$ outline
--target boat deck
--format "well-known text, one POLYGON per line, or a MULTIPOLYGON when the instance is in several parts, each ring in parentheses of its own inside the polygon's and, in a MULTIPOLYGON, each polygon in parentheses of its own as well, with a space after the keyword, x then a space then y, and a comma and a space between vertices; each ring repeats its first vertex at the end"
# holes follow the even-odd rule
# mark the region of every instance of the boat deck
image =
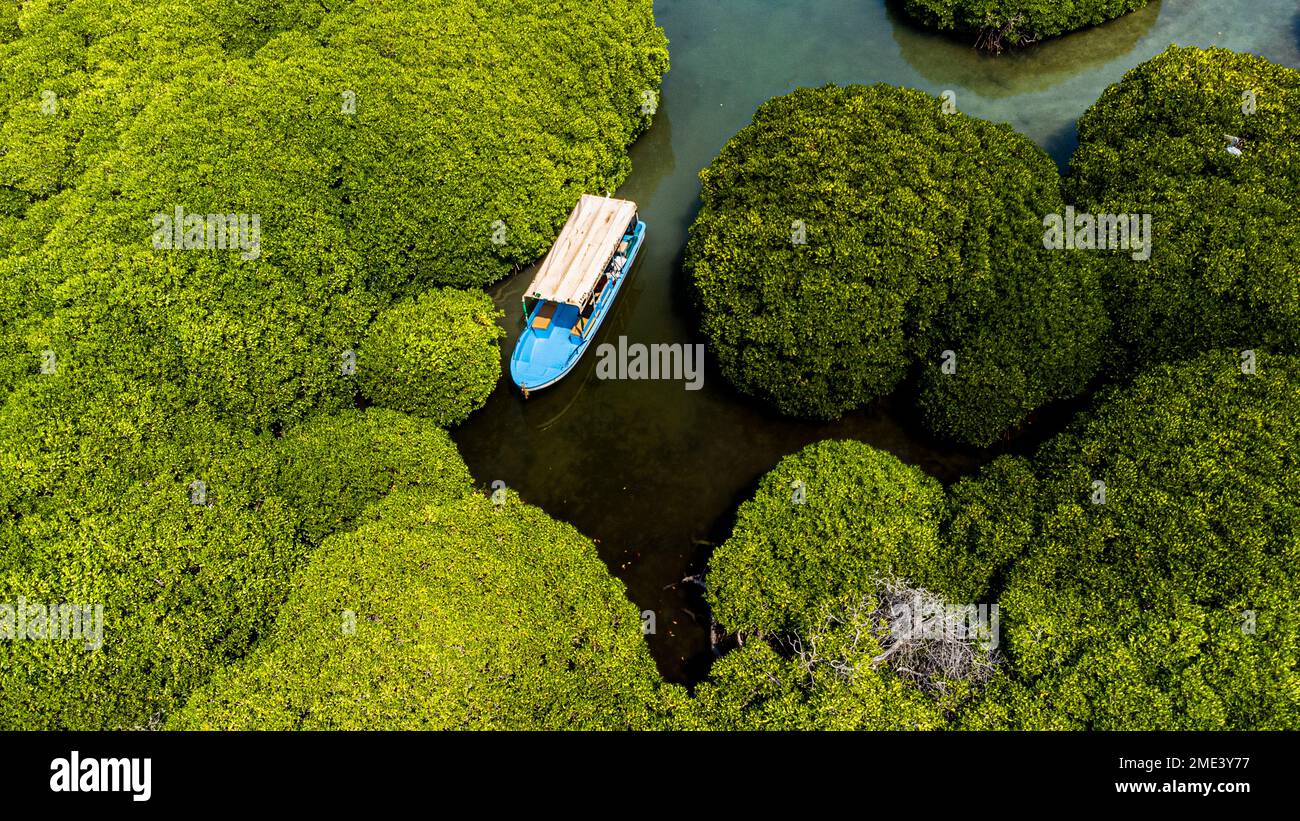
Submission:
POLYGON ((535 384, 542 384, 562 374, 581 339, 570 333, 579 316, 579 309, 574 305, 561 304, 556 306, 548 326, 543 329, 533 327, 521 336, 515 357, 521 365, 525 365, 535 384))
MULTIPOLYGON (((613 209, 598 198, 585 198, 576 210, 571 225, 585 230, 561 232, 578 238, 590 236, 586 229, 598 229, 603 247, 594 258, 601 263, 576 278, 571 254, 559 252, 572 250, 558 246, 543 264, 543 271, 562 272, 560 277, 538 276, 524 298, 526 312, 525 325, 511 358, 510 375, 526 396, 530 390, 539 390, 557 382, 571 370, 593 339, 629 272, 644 239, 645 225, 640 220, 614 232, 607 219, 629 209, 635 218, 635 204, 623 201, 610 201, 619 205, 613 209), (559 299, 560 292, 582 295, 579 299, 559 299), (589 314, 584 316, 579 305, 585 305, 589 314), (601 208, 591 209, 593 199, 601 208), (530 309, 527 302, 537 300, 530 309)), ((588 246, 578 257, 586 257, 595 252, 588 246)))

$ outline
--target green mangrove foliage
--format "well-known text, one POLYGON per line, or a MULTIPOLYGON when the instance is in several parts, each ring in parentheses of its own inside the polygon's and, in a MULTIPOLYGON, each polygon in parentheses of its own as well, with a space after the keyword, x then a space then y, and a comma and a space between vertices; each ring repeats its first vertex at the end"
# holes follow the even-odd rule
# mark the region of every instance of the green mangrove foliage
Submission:
MULTIPOLYGON (((363 509, 393 491, 414 488, 429 505, 463 497, 471 478, 439 422, 453 422, 480 405, 500 367, 490 300, 480 293, 420 292, 434 285, 480 286, 539 256, 580 192, 616 187, 629 168, 624 148, 648 122, 668 56, 648 0, 621 2, 467 0, 407 3, 234 0, 12 3, 0 2, 0 600, 29 607, 11 614, 48 636, 50 606, 89 605, 102 617, 102 636, 86 638, 0 642, 0 727, 98 729, 159 726, 217 669, 242 658, 270 632, 302 564, 323 539, 352 527, 363 509), (372 399, 429 415, 424 420, 384 408, 354 410, 360 382, 352 357, 367 357, 394 382, 368 385, 372 399), (417 311, 438 311, 439 334, 417 311)), ((638 677, 646 661, 635 615, 624 600, 606 625, 590 628, 591 647, 565 647, 571 660, 614 646, 638 677)), ((592 557, 544 605, 558 622, 568 598, 604 607, 619 588, 592 557)), ((557 527, 532 511, 515 534, 518 584, 548 585, 521 546, 524 535, 557 527)), ((485 658, 509 644, 513 622, 502 609, 500 631, 472 649, 485 658)), ((448 609, 464 591, 455 586, 440 592, 448 609)), ((461 667, 460 686, 474 687, 474 667, 461 667)), ((546 698, 564 711, 560 680, 546 698)), ((563 657, 537 638, 545 658, 563 657)))
POLYGON ((944 519, 941 526, 943 547, 936 562, 936 573, 943 581, 943 590, 959 602, 988 602, 1013 562, 1027 552, 1037 535, 1037 509, 1040 487, 1032 460, 1015 456, 1000 456, 983 468, 976 476, 963 478, 948 488, 944 519))
POLYGON ((172 725, 181 728, 333 729, 648 729, 667 726, 672 708, 685 704, 684 690, 662 683, 643 640, 640 615, 626 597, 622 584, 610 576, 589 539, 511 496, 499 505, 476 493, 447 503, 418 488, 394 492, 365 513, 356 531, 327 539, 300 576, 272 635, 244 662, 224 670, 194 696, 172 725))
POLYGON ((495 321, 499 313, 486 293, 433 288, 412 299, 401 301, 380 314, 370 327, 358 353, 357 374, 360 387, 367 398, 375 404, 425 417, 440 425, 456 425, 484 403, 501 377, 501 359, 497 341, 505 334, 495 321))
POLYGON ((17 0, 3 0, 0 4, 0 44, 7 43, 20 36, 21 32, 18 23, 20 8, 17 0))
POLYGON ((735 633, 741 646, 724 655, 698 693, 701 716, 713 726, 735 729, 866 729, 911 728, 1153 730, 1285 729, 1300 721, 1300 365, 1296 356, 1211 352, 1188 362, 1155 367, 1130 384, 1108 389, 1096 406, 1030 458, 1002 457, 944 493, 935 482, 860 442, 821 442, 781 461, 739 511, 733 535, 713 554, 707 577, 710 602, 725 633, 735 633), (907 631, 913 613, 961 613, 952 606, 977 607, 956 620, 967 632, 907 631))
POLYGON ((931 729, 943 726, 996 670, 996 658, 988 648, 964 636, 931 637, 914 631, 911 615, 926 612, 916 601, 943 608, 952 583, 941 571, 957 563, 945 559, 939 529, 945 515, 944 491, 938 482, 884 452, 854 441, 824 441, 786 458, 764 477, 754 498, 741 505, 731 537, 712 555, 707 576, 708 598, 722 631, 736 635, 742 645, 715 664, 709 681, 698 689, 700 713, 712 726, 729 729, 931 729))
POLYGON ((427 420, 380 408, 363 411, 350 410, 334 415, 318 415, 286 432, 276 444, 275 457, 276 472, 274 488, 298 512, 302 537, 311 544, 318 544, 329 534, 351 529, 352 523, 365 508, 397 489, 419 486, 430 500, 459 498, 472 487, 472 478, 448 434, 427 420))
POLYGON ((464 286, 488 283, 543 255, 581 193, 616 189, 631 169, 625 148, 649 124, 668 59, 666 37, 654 23, 652 1, 526 0, 430 0, 394 5, 377 1, 354 3, 326 20, 317 34, 329 59, 331 84, 320 89, 337 109, 341 90, 355 92, 355 113, 335 135, 339 190, 350 235, 366 252, 376 286, 390 291, 408 282, 464 286))
POLYGON ((797 638, 818 653, 792 651, 755 638, 714 663, 709 680, 701 684, 696 691, 698 713, 709 728, 730 731, 777 730, 942 730, 948 723, 943 706, 905 678, 872 667, 872 658, 883 652, 880 641, 869 627, 865 609, 850 616, 828 610, 826 624, 797 638))
POLYGON ((154 726, 215 669, 242 656, 270 625, 305 547, 295 538, 296 512, 271 492, 272 457, 269 436, 257 437, 210 421, 153 385, 106 379, 80 380, 56 374, 23 386, 0 410, 0 601, 5 604, 5 640, 0 642, 0 726, 12 729, 107 729, 154 726))
MULTIPOLYGON (((653 22, 650 3, 529 3, 476 0, 391 4, 361 0, 328 11, 296 3, 276 10, 254 2, 205 16, 203 4, 73 3, 68 15, 33 6, 19 17, 24 36, 0 46, 5 72, 0 91, 0 216, 6 226, 0 283, 0 346, 7 353, 32 354, 30 339, 41 336, 67 362, 96 362, 141 380, 175 381, 225 415, 267 427, 350 406, 354 384, 340 374, 343 353, 357 348, 373 316, 396 298, 439 284, 480 286, 541 255, 580 192, 615 188, 630 168, 624 148, 649 121, 666 63, 665 38, 653 22), (72 334, 77 312, 99 312, 134 324, 104 333, 103 342, 145 335, 140 358, 72 334)), ((5 384, 21 377, 6 363, 5 384)))
POLYGON ((944 111, 939 101, 915 91, 879 85, 802 89, 767 102, 702 175, 704 207, 691 230, 686 260, 704 329, 725 375, 743 391, 771 402, 785 413, 830 419, 891 392, 912 372, 920 372, 921 405, 929 425, 946 436, 986 446, 1047 401, 1079 393, 1098 367, 1106 324, 1093 263, 1082 252, 1046 250, 1042 242, 1042 215, 1062 211, 1058 171, 1041 149, 1007 127, 944 111))
POLYGON ((907 13, 925 25, 937 29, 978 35, 977 46, 1000 53, 1005 47, 1031 44, 1041 39, 1100 24, 1145 6, 1148 0, 1076 0, 1064 3, 1053 0, 903 0, 903 7, 907 13))
POLYGON ((1078 122, 1080 145, 1072 160, 1067 187, 1079 210, 1097 213, 1146 213, 1152 215, 1151 257, 1146 262, 1116 253, 1104 273, 1106 304, 1128 367, 1185 358, 1215 347, 1300 350, 1300 283, 1295 260, 1300 257, 1300 220, 1295 211, 1300 182, 1300 73, 1251 55, 1222 50, 1174 47, 1128 72, 1120 83, 1110 86, 1078 122))
MULTIPOLYGON (((1300 722, 1300 437, 1300 359, 1261 355, 1254 373, 1245 373, 1237 352, 1215 352, 1183 364, 1158 367, 1114 392, 1038 455, 1039 488, 1032 509, 991 511, 998 519, 1033 523, 1027 551, 1012 565, 999 600, 1012 676, 996 681, 969 726, 1117 730, 1285 729, 1300 722)), ((1003 475, 989 475, 986 494, 1000 492, 1003 475)))
MULTIPOLYGON (((950 112, 921 93, 884 87, 804 89, 767 103, 702 176, 704 208, 691 232, 687 261, 705 330, 729 380, 791 414, 831 418, 912 382, 930 427, 960 441, 987 445, 1046 402, 1078 394, 1098 370, 1108 326, 1098 279, 1104 275, 1123 363, 1141 373, 1031 458, 1003 457, 950 489, 864 444, 822 442, 784 460, 766 477, 709 565, 708 598, 724 634, 736 642, 692 699, 659 678, 642 637, 640 617, 587 538, 515 498, 484 499, 444 429, 480 406, 500 375, 496 314, 486 295, 444 289, 486 284, 541 254, 579 192, 615 187, 629 169, 623 149, 647 123, 668 58, 648 1, 537 0, 36 2, 0 2, 0 604, 0 726, 7 729, 224 728, 901 728, 1276 729, 1300 723, 1300 512, 1297 228, 1297 73, 1244 55, 1176 48, 1131 72, 1083 118, 1069 189, 1081 209, 1155 216, 1151 260, 1043 248, 1042 217, 1062 211, 1060 180, 1047 156, 1014 131, 950 112), (1001 644, 914 630, 914 615, 977 600, 1001 605, 1001 644)), ((941 27, 982 29, 999 41, 1026 41, 1119 14, 1138 2, 990 7, 912 0, 907 7, 941 27)))
POLYGON ((714 552, 709 564, 709 598, 715 619, 731 631, 770 633, 792 629, 830 598, 865 589, 876 579, 900 578, 927 582, 939 551, 936 527, 943 513, 943 490, 938 482, 887 453, 858 442, 825 441, 784 459, 763 478, 755 497, 741 504, 731 538, 714 552))

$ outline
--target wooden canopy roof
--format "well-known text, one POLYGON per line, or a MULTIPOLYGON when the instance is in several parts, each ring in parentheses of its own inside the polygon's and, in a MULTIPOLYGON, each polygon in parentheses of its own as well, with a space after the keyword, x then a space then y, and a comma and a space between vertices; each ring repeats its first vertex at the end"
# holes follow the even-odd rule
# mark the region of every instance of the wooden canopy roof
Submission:
POLYGON ((530 297, 582 306, 602 274, 637 212, 637 205, 630 201, 583 194, 556 241, 540 267, 526 294, 530 297))

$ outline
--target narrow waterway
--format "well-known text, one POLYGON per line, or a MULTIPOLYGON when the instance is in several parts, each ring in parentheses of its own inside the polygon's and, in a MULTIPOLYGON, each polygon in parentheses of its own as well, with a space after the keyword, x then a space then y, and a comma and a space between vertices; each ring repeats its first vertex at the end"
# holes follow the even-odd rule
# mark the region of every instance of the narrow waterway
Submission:
MULTIPOLYGON (((671 41, 672 64, 655 124, 631 150, 634 172, 617 195, 637 201, 648 227, 646 247, 596 342, 703 343, 695 328, 681 266, 685 234, 699 207, 697 175, 762 102, 800 86, 881 82, 917 88, 936 95, 950 88, 964 113, 1013 125, 1044 148, 1064 168, 1075 145, 1075 121, 1110 82, 1171 44, 1228 47, 1300 68, 1300 11, 1295 0, 1164 0, 1110 24, 995 58, 973 52, 968 43, 919 30, 882 0, 657 0, 656 15, 671 41)), ((700 678, 709 666, 708 617, 698 587, 680 580, 703 570, 710 544, 726 539, 736 507, 781 457, 822 438, 855 438, 884 449, 947 482, 975 469, 990 456, 953 448, 918 431, 904 402, 888 402, 827 425, 784 419, 733 392, 710 364, 701 391, 686 391, 682 382, 596 380, 594 346, 577 370, 557 387, 524 401, 503 378, 485 408, 452 433, 479 484, 502 480, 524 498, 596 539, 602 556, 641 610, 655 610, 657 631, 648 641, 664 676, 681 682, 700 678)), ((504 365, 522 326, 520 295, 532 277, 530 269, 498 285, 491 293, 505 315, 504 365)))

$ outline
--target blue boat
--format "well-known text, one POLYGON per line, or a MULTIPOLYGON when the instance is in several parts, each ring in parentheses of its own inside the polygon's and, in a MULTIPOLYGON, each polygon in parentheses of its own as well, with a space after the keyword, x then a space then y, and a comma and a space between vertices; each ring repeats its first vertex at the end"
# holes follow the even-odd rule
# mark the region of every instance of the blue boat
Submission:
POLYGON ((525 396, 554 384, 572 371, 594 338, 630 272, 645 236, 646 226, 639 218, 635 202, 585 195, 578 202, 523 298, 525 325, 511 358, 509 374, 525 396))

